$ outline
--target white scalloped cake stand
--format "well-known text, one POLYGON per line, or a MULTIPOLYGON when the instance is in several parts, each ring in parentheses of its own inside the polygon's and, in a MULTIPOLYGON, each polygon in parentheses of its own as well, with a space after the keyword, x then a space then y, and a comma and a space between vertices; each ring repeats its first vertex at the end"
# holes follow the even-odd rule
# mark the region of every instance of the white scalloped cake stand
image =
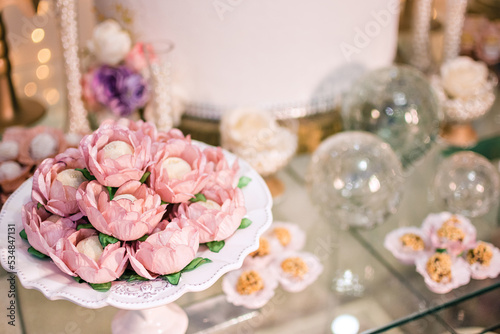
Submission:
MULTIPOLYGON (((65 299, 90 309, 112 306, 125 310, 131 310, 126 313, 120 310, 113 322, 113 333, 148 333, 184 333, 187 327, 187 315, 174 302, 186 292, 202 291, 213 285, 223 274, 241 267, 244 259, 248 254, 258 248, 260 235, 269 227, 272 221, 272 198, 264 181, 245 161, 239 159, 240 174, 253 179, 243 190, 246 202, 247 216, 253 223, 244 230, 237 230, 234 235, 227 239, 224 248, 218 253, 213 253, 201 246, 197 255, 211 259, 212 263, 202 265, 194 271, 183 273, 179 284, 174 286, 160 279, 152 281, 124 282, 114 282, 112 288, 106 292, 95 291, 86 284, 80 284, 61 272, 52 261, 36 259, 27 252, 29 244, 20 238, 19 233, 23 228, 21 220, 21 207, 30 200, 32 184, 31 178, 21 185, 5 204, 0 214, 0 260, 3 267, 10 272, 16 272, 23 287, 40 290, 49 300, 65 299), (9 236, 15 238, 15 268, 10 268, 8 258, 9 236), (8 229, 14 226, 15 233, 8 229)), ((235 155, 225 152, 226 156, 230 163, 235 160, 235 155)))

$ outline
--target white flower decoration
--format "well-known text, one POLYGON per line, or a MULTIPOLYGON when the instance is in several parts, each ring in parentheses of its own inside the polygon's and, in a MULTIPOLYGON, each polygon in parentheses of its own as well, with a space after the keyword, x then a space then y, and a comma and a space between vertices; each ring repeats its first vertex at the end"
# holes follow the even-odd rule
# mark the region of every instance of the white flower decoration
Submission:
POLYGON ((94 29, 92 38, 88 43, 88 48, 96 57, 99 62, 109 65, 116 65, 123 60, 131 48, 132 42, 129 34, 124 30, 121 27, 116 21, 109 19, 97 25, 94 29))
POLYGON ((474 61, 473 59, 463 56, 465 57, 458 57, 449 61, 442 66, 440 71, 441 75, 443 88, 450 97, 455 98, 467 99, 475 95, 482 86, 487 82, 488 74, 488 67, 482 62, 474 61))

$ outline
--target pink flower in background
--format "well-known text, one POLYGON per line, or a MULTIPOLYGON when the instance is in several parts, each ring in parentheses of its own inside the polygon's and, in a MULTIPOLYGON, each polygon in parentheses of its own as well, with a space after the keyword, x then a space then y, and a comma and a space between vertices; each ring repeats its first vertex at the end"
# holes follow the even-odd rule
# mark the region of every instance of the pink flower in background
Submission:
POLYGON ((158 134, 157 140, 161 143, 166 143, 171 139, 179 139, 184 140, 188 143, 191 144, 191 139, 190 135, 186 136, 178 129, 174 128, 173 128, 168 131, 160 131, 158 134))
POLYGON ((149 122, 145 122, 141 120, 134 121, 130 119, 126 118, 121 118, 116 120, 112 119, 108 119, 102 122, 100 126, 123 126, 130 129, 131 131, 138 132, 143 136, 145 135, 150 136, 153 142, 157 140, 158 134, 156 127, 153 123, 149 122))
POLYGON ((203 154, 207 157, 207 169, 213 173, 210 179, 209 184, 213 183, 217 184, 226 188, 233 188, 237 186, 238 178, 239 165, 237 159, 230 167, 225 157, 222 148, 218 147, 209 147, 203 150, 203 154))
POLYGON ((95 74, 95 70, 93 68, 86 72, 82 76, 82 96, 84 103, 85 101, 86 106, 89 110, 96 111, 100 109, 101 107, 99 103, 96 98, 94 89, 92 85, 94 78, 95 74))
POLYGON ((107 124, 98 129, 92 134, 84 137, 80 144, 80 151, 84 157, 85 163, 88 169, 102 185, 113 187, 118 187, 130 180, 140 180, 150 162, 151 156, 150 157, 152 137, 139 132, 135 132, 123 126, 107 124))
POLYGON ((148 67, 149 62, 156 62, 158 59, 151 44, 141 42, 137 42, 128 53, 125 58, 125 64, 129 67, 133 69, 137 72, 140 72, 148 67))
MULTIPOLYGON (((76 192, 81 183, 85 182, 86 180, 82 173, 74 169, 81 169, 85 167, 83 158, 79 150, 71 148, 55 157, 44 160, 35 173, 33 177, 33 184, 32 197, 33 201, 40 203, 49 211, 60 216, 67 217, 79 213, 80 210, 76 201, 76 192)), ((77 215, 73 218, 79 219, 81 215, 77 215)))
POLYGON ((162 218, 167 204, 162 205, 160 197, 144 184, 142 184, 138 181, 128 181, 119 188, 111 201, 109 195, 107 188, 95 181, 91 181, 80 188, 77 195, 78 203, 82 212, 86 215, 93 226, 99 231, 125 241, 137 240, 146 234, 150 234, 162 218))
POLYGON ((199 246, 199 234, 196 228, 192 227, 187 223, 185 218, 176 218, 161 231, 151 235, 143 242, 138 242, 133 246, 127 246, 127 249, 132 267, 138 274, 148 279, 152 279, 159 275, 163 275, 175 273, 180 271, 194 259, 199 246))
POLYGON ((159 146, 154 158, 155 164, 151 167, 150 185, 161 197, 163 201, 171 203, 178 203, 187 201, 192 198, 203 189, 208 180, 209 174, 205 172, 206 159, 199 148, 182 139, 171 139, 166 143, 159 146))
POLYGON ((178 214, 186 216, 190 220, 190 224, 198 228, 200 235, 200 243, 223 240, 231 236, 238 228, 246 212, 243 193, 239 188, 231 189, 233 188, 226 189, 219 186, 213 186, 215 187, 203 189, 202 194, 206 196, 207 202, 200 201, 195 203, 182 203, 179 207, 178 214))
POLYGON ((67 239, 62 239, 58 241, 55 252, 50 254, 51 258, 60 269, 65 273, 71 276, 78 276, 87 282, 98 284, 113 281, 120 277, 123 273, 128 263, 128 256, 125 248, 120 246, 120 242, 108 245, 104 248, 100 245, 96 231, 92 229, 82 229, 70 235, 67 239))
POLYGON ((37 202, 29 202, 22 208, 22 222, 30 244, 34 248, 43 254, 48 255, 53 252, 56 244, 59 240, 66 238, 76 231, 76 225, 77 223, 67 218, 63 218, 56 215, 52 215, 42 208, 37 209, 37 202))

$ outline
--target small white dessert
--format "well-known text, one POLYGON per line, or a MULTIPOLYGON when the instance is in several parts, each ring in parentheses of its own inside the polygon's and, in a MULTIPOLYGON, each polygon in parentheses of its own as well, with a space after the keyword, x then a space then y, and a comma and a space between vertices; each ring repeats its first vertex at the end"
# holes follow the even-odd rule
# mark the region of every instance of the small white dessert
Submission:
POLYGON ((80 186, 80 184, 86 181, 86 179, 82 173, 81 172, 74 169, 67 169, 62 171, 57 175, 56 180, 60 181, 61 182, 63 186, 68 186, 72 187, 76 189, 80 186))
POLYGON ((79 242, 76 247, 78 251, 79 252, 98 262, 103 252, 103 248, 99 240, 99 236, 91 236, 79 242))
POLYGON ((168 175, 169 179, 175 179, 179 180, 183 178, 187 174, 192 171, 191 165, 184 160, 180 158, 176 157, 172 157, 166 159, 162 164, 162 168, 166 170, 168 175))
POLYGON ((30 144, 30 153, 31 157, 35 160, 41 160, 47 158, 56 154, 59 145, 58 140, 48 133, 40 133, 33 138, 30 144))
POLYGON ((132 202, 136 201, 137 199, 137 198, 130 194, 121 194, 123 195, 116 196, 112 199, 115 201, 121 200, 124 199, 128 200, 132 202))
POLYGON ((197 202, 197 203, 201 205, 207 209, 217 210, 221 210, 221 206, 217 203, 214 201, 210 200, 206 200, 206 202, 201 201, 197 202))
POLYGON ((129 144, 125 142, 121 141, 112 141, 106 145, 102 148, 103 152, 103 159, 110 159, 115 160, 124 155, 132 155, 134 152, 134 148, 129 144))
POLYGON ((4 142, 0 142, 0 161, 4 161, 11 160, 15 159, 18 155, 19 151, 19 146, 17 142, 13 141, 2 141, 4 142))
POLYGON ((21 165, 16 162, 12 161, 7 161, 0 164, 0 181, 9 180, 13 179, 21 175, 22 173, 22 169, 21 165))

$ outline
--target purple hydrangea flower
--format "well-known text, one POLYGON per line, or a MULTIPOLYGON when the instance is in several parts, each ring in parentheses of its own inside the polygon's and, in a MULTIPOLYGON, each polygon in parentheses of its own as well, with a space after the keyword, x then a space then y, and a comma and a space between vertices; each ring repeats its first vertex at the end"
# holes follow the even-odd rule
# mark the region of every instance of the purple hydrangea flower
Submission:
POLYGON ((120 66, 114 67, 103 65, 96 69, 92 82, 96 100, 103 105, 110 109, 116 116, 127 116, 133 113, 136 109, 144 107, 148 100, 148 89, 146 80, 139 74, 134 72, 125 66, 120 66))

